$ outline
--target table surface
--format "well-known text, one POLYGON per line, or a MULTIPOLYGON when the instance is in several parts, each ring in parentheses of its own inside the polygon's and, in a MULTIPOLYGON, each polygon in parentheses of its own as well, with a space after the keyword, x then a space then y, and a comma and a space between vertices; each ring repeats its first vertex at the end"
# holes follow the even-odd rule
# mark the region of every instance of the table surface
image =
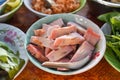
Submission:
MULTIPOLYGON (((104 58, 95 66, 95 67, 86 72, 79 74, 71 76, 62 76, 49 73, 39 69, 33 64, 29 61, 28 62, 27 66, 25 68, 22 72, 15 80, 120 80, 120 73, 118 72, 108 64, 104 58)), ((24 3, 22 6, 9 21, 8 21, 5 23, 13 25, 19 28, 23 31, 26 32, 29 27, 36 21, 40 18, 34 14, 27 9, 24 5, 24 3)), ((103 13, 110 12, 108 11, 113 11, 114 9, 115 8, 110 8, 103 6, 100 5, 90 0, 88 0, 86 5, 82 10, 75 14, 78 14, 84 16, 88 18, 94 22, 99 26, 101 27, 103 24, 103 22, 99 21, 97 18, 97 16, 103 13)))

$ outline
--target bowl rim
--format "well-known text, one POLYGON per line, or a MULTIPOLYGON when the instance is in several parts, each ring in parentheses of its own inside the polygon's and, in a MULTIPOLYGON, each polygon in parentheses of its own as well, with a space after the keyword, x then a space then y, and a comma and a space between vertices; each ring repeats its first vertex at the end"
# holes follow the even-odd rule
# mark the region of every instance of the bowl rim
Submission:
POLYGON ((79 1, 83 3, 82 6, 81 4, 79 8, 69 13, 75 13, 82 9, 82 7, 83 9, 87 1, 85 0, 81 0, 79 1))
POLYGON ((20 7, 21 5, 22 7, 23 1, 24 0, 21 0, 20 4, 15 8, 9 12, 2 15, 0 15, 0 18, 2 18, 11 14, 18 10, 20 7))
POLYGON ((94 0, 94 1, 99 3, 110 7, 114 7, 119 8, 120 6, 120 4, 119 3, 115 3, 102 0, 94 0))
MULTIPOLYGON (((32 6, 26 3, 28 2, 32 0, 24 0, 24 3, 27 8, 34 13, 38 15, 46 16, 51 15, 51 14, 46 14, 35 10, 31 7, 32 6)), ((80 7, 75 10, 71 12, 68 13, 75 13, 82 9, 85 5, 87 0, 80 0, 80 4, 82 2, 84 4, 80 5, 80 7)), ((62 13, 58 13, 61 14, 62 14, 62 13)), ((30 3, 31 3, 32 2, 30 2, 30 3)), ((63 14, 64 14, 65 13, 63 13, 63 14)), ((53 15, 54 14, 52 14, 52 15, 53 15)))
MULTIPOLYGON (((93 24, 91 25, 95 25, 94 26, 98 31, 99 29, 99 31, 102 36, 103 41, 102 39, 102 45, 104 45, 101 50, 100 53, 101 51, 101 56, 99 56, 97 60, 95 58, 95 62, 93 62, 92 61, 92 65, 90 65, 84 68, 79 69, 75 71, 69 72, 65 72, 55 71, 48 68, 44 67, 37 63, 39 62, 35 60, 35 62, 31 59, 33 59, 33 56, 32 58, 28 52, 27 50, 27 54, 28 56, 30 61, 37 67, 42 70, 53 74, 60 75, 74 75, 82 73, 89 70, 98 64, 103 57, 105 52, 106 47, 105 43, 106 44, 105 36, 104 35, 101 29, 93 22, 91 20, 79 15, 75 14, 73 14, 69 13, 69 14, 66 15, 69 16, 74 16, 82 18, 83 20, 87 20, 83 22, 87 23, 85 22, 87 21, 88 22, 93 24), (86 68, 88 69, 85 69, 86 68)), ((63 14, 58 14, 47 16, 38 20, 32 24, 28 30, 27 29, 25 42, 25 47, 27 47, 27 42, 28 44, 27 40, 29 40, 26 38, 30 36, 26 36, 29 35, 29 32, 32 28, 33 30, 33 27, 37 25, 38 27, 38 22, 40 25, 40 21, 45 20, 49 18, 49 19, 54 16, 54 17, 57 16, 61 15, 63 18, 66 14, 67 13, 63 14)), ((37 26, 36 28, 38 28, 37 26)), ((94 61, 94 59, 92 60, 94 61)))

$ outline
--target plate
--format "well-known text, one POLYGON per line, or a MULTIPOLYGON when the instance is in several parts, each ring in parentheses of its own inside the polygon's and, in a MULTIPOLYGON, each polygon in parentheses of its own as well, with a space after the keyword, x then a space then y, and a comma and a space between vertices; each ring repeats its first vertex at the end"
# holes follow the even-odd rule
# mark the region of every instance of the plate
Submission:
POLYGON ((9 48, 13 50, 14 53, 16 53, 16 51, 19 51, 20 55, 20 59, 21 58, 25 60, 25 64, 23 66, 19 71, 14 77, 14 79, 21 73, 27 64, 28 62, 28 58, 26 54, 26 51, 24 45, 25 33, 16 27, 14 26, 2 23, 0 23, 0 41, 5 42, 8 46, 9 48))
MULTIPOLYGON (((120 62, 116 57, 115 55, 108 52, 109 53, 105 53, 104 57, 109 64, 115 69, 119 72, 120 72, 120 62)), ((111 28, 109 24, 105 23, 101 28, 104 34, 110 34, 111 32, 111 28)))

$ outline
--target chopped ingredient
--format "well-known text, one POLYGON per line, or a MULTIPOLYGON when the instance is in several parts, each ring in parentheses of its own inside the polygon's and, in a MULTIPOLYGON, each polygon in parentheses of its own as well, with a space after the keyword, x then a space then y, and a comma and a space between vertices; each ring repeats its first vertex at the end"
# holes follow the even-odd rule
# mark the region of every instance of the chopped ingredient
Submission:
POLYGON ((2 70, 3 72, 3 70, 7 72, 9 76, 10 80, 12 80, 19 70, 21 69, 25 62, 24 60, 20 58, 19 53, 18 51, 16 54, 4 43, 0 41, 0 72, 2 70))
POLYGON ((80 1, 78 0, 54 0, 54 4, 52 4, 52 5, 48 7, 48 3, 47 5, 46 1, 42 0, 32 0, 32 8, 37 11, 47 14, 51 14, 64 13, 68 13, 73 11, 80 7, 80 1))

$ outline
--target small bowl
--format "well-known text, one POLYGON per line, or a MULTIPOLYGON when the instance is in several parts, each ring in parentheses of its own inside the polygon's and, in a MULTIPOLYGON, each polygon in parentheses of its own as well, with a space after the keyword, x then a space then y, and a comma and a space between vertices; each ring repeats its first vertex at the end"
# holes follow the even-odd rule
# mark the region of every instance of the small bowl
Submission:
POLYGON ((120 3, 114 3, 109 1, 101 0, 93 0, 101 4, 109 7, 120 8, 120 3))
MULTIPOLYGON (((120 65, 119 67, 120 63, 120 62, 117 58, 115 54, 109 53, 105 53, 104 58, 105 56, 106 61, 116 70, 119 72, 120 72, 120 65)), ((105 23, 101 28, 104 34, 106 34, 110 35, 111 33, 111 28, 109 24, 107 23, 105 23)))
POLYGON ((35 30, 42 27, 42 24, 46 23, 46 24, 51 22, 59 18, 62 18, 65 23, 71 21, 78 23, 84 27, 85 28, 91 27, 93 30, 99 34, 100 34, 101 38, 99 42, 97 44, 97 48, 96 48, 94 53, 98 52, 98 54, 99 52, 99 56, 96 56, 97 54, 94 55, 94 59, 93 57, 88 64, 83 67, 76 70, 66 71, 67 72, 54 70, 53 69, 47 68, 41 65, 41 63, 36 60, 33 56, 32 57, 28 51, 27 54, 31 62, 40 69, 41 69, 47 72, 59 75, 73 75, 85 72, 86 71, 87 71, 92 68, 99 63, 102 58, 103 58, 106 47, 106 41, 103 33, 99 27, 94 23, 88 19, 84 17, 74 14, 54 14, 56 15, 47 16, 41 19, 40 19, 37 21, 32 25, 31 25, 26 34, 25 46, 27 49, 27 46, 30 42, 31 35, 32 37, 34 34, 33 30, 35 30))
POLYGON ((10 11, 2 15, 0 15, 0 22, 4 22, 10 19, 21 6, 22 6, 23 0, 21 0, 21 1, 17 7, 10 11))
POLYGON ((28 62, 28 58, 26 54, 26 51, 24 45, 25 33, 19 29, 14 26, 2 23, 0 23, 0 41, 1 41, 7 44, 10 49, 15 53, 18 51, 19 51, 20 57, 20 58, 24 60, 25 62, 21 68, 14 77, 13 79, 15 79, 23 70, 26 66, 28 62))
MULTIPOLYGON (((27 8, 32 12, 38 16, 41 17, 48 16, 49 14, 42 13, 37 11, 33 9, 31 4, 32 0, 24 0, 24 3, 27 8)), ((81 4, 79 8, 72 12, 69 13, 75 13, 79 11, 85 6, 86 2, 86 0, 80 0, 80 4, 81 4)))
POLYGON ((9 0, 2 0, 0 3, 0 14, 4 8, 4 7, 8 1, 9 0))

